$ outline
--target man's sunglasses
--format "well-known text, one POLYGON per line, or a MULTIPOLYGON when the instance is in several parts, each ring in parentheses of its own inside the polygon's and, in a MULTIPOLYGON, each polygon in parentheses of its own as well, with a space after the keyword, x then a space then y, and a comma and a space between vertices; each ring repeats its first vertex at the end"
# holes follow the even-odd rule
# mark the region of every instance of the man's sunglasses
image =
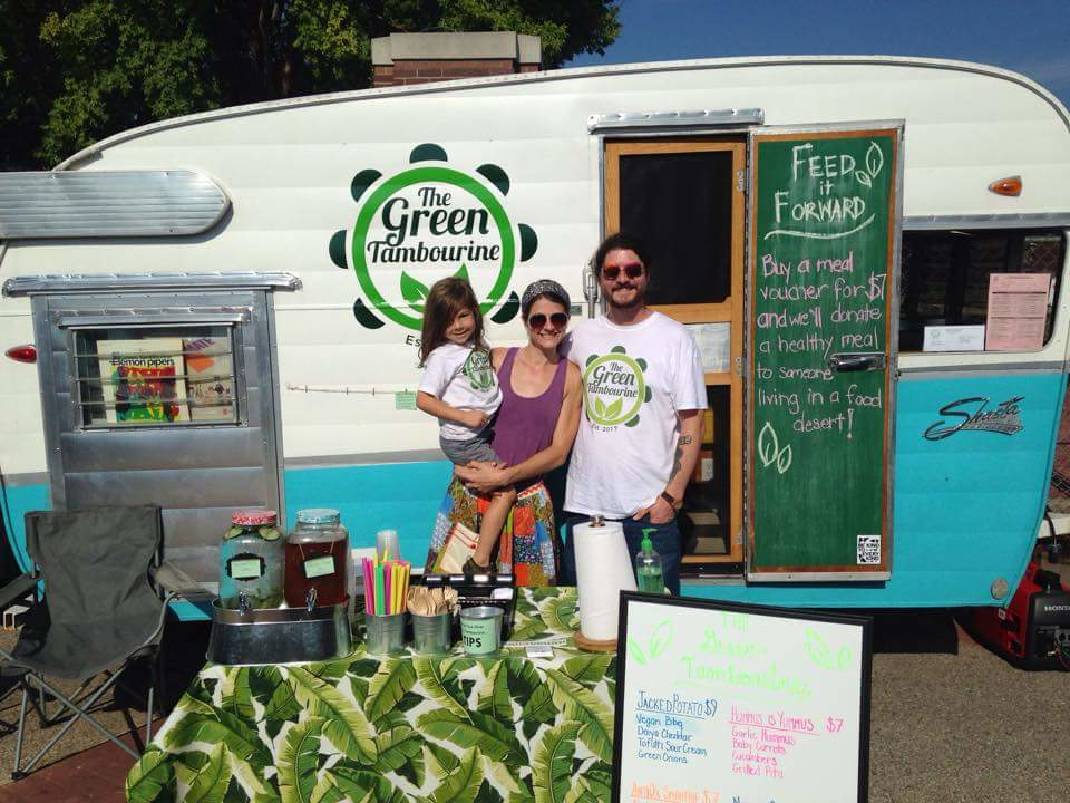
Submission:
POLYGON ((535 330, 539 330, 545 327, 548 319, 554 329, 562 329, 567 325, 568 317, 564 312, 555 312, 548 316, 542 313, 537 313, 530 316, 527 320, 528 325, 535 330))
POLYGON ((614 266, 607 266, 602 269, 601 276, 606 279, 612 281, 616 280, 620 275, 622 270, 629 279, 637 279, 643 275, 644 271, 644 266, 640 263, 630 263, 622 267, 614 266))

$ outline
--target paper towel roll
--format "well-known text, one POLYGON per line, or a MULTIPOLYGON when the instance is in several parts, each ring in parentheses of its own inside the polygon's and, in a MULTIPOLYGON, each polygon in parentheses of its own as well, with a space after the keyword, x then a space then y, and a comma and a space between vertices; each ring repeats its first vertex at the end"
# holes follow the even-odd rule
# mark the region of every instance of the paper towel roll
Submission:
POLYGON ((593 640, 612 640, 618 638, 619 594, 621 590, 637 590, 621 523, 610 521, 595 527, 589 522, 576 525, 572 531, 575 544, 578 601, 580 610, 580 629, 584 637, 593 640))

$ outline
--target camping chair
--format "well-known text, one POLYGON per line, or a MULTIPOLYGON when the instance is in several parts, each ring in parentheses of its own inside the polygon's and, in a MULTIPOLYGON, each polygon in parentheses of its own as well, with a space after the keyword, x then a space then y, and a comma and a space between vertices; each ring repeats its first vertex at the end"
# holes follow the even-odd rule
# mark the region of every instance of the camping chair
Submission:
POLYGON ((46 613, 47 626, 32 633, 24 627, 13 653, 0 652, 8 667, 26 670, 21 679, 22 695, 12 778, 23 778, 80 718, 136 759, 138 754, 106 729, 89 712, 106 691, 114 687, 121 672, 133 659, 150 658, 151 681, 147 697, 146 745, 150 742, 154 692, 157 678, 155 662, 170 595, 159 594, 152 581, 162 553, 162 527, 160 509, 152 504, 126 507, 105 507, 69 512, 33 512, 26 515, 27 548, 37 576, 44 580, 46 613), (21 752, 27 708, 32 693, 41 699, 35 704, 43 722, 53 722, 41 708, 47 695, 71 712, 71 719, 22 767, 21 752), (81 687, 68 698, 54 686, 54 678, 80 681, 81 687), (100 677, 99 686, 89 688, 100 677))

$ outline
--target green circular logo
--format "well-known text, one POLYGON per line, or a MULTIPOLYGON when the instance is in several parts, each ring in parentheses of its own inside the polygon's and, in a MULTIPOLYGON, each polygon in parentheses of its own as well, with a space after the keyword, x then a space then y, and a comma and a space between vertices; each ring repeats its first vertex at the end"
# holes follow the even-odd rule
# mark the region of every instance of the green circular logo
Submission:
POLYGON ((643 364, 622 352, 614 352, 607 355, 599 356, 589 361, 585 368, 583 379, 584 385, 584 403, 586 415, 591 422, 603 426, 615 426, 621 424, 630 424, 636 418, 647 396, 643 364))
POLYGON ((489 275, 490 287, 481 294, 480 310, 486 315, 506 294, 516 263, 517 241, 506 211, 493 193, 476 178, 439 164, 414 167, 384 181, 370 193, 357 215, 350 250, 351 264, 362 291, 371 308, 397 324, 417 330, 421 327, 424 300, 430 288, 405 269, 440 267, 443 275, 459 275, 486 289, 489 275))

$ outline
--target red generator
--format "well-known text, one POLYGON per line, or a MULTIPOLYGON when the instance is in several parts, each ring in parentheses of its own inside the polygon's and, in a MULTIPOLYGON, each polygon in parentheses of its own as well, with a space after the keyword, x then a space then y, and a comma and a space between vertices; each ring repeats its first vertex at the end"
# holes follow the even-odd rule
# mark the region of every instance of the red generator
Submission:
POLYGON ((971 633, 981 642, 1016 665, 1028 669, 1059 669, 1070 670, 1070 589, 1062 585, 1059 574, 1041 568, 1037 562, 1033 561, 1028 565, 1022 581, 1006 608, 980 608, 972 610, 968 615, 971 633))

